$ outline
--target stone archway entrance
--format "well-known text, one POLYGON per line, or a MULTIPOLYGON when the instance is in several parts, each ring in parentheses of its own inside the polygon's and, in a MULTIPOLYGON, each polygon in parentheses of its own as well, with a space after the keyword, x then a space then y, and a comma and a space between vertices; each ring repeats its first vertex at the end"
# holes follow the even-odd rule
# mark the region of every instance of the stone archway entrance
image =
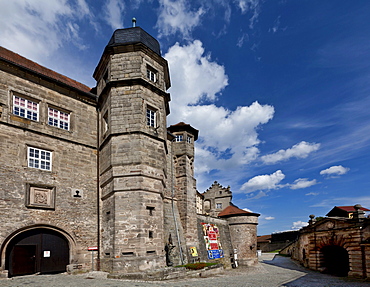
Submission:
POLYGON ((324 272, 334 275, 339 276, 348 276, 349 268, 349 256, 347 250, 342 247, 335 245, 330 245, 323 247, 321 250, 323 257, 322 267, 326 268, 325 269, 324 272))
POLYGON ((66 271, 66 267, 69 263, 69 245, 67 240, 63 235, 56 231, 45 228, 37 228, 20 233, 10 241, 6 251, 6 268, 9 272, 9 277, 16 276, 38 273, 44 274, 47 273, 57 273, 66 271))

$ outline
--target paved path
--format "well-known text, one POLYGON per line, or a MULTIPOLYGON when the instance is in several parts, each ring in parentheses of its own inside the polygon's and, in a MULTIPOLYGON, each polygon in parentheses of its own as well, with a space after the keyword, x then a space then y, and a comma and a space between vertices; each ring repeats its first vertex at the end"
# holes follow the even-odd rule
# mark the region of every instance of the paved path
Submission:
POLYGON ((9 279, 0 279, 0 287, 6 286, 13 287, 18 286, 37 287, 41 286, 54 287, 132 287, 199 287, 256 287, 285 286, 290 287, 297 286, 301 287, 310 286, 308 287, 340 286, 344 287, 351 286, 370 286, 370 282, 353 281, 346 278, 340 278, 308 270, 303 268, 293 261, 288 258, 278 256, 274 257, 274 254, 263 254, 260 258, 260 264, 255 267, 233 269, 213 277, 206 278, 186 279, 166 281, 147 282, 141 281, 124 280, 106 279, 102 278, 103 274, 98 272, 76 276, 76 275, 59 274, 55 275, 37 275, 17 277, 9 279))

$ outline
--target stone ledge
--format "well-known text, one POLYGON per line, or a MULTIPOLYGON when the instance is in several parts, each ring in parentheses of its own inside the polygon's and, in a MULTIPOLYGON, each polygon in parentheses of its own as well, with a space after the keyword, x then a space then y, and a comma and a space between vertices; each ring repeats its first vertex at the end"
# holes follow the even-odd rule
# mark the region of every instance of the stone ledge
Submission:
POLYGON ((224 267, 220 264, 215 265, 207 267, 203 269, 199 270, 188 270, 184 267, 169 267, 157 270, 148 271, 132 273, 118 274, 109 274, 106 278, 115 279, 140 280, 150 281, 178 279, 191 278, 195 278, 212 276, 224 271, 224 267))

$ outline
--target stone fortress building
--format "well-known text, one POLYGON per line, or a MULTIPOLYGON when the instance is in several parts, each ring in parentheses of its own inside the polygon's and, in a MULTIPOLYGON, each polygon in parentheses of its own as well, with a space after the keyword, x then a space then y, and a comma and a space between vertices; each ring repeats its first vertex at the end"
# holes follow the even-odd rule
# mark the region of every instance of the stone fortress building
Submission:
POLYGON ((325 217, 321 217, 317 219, 314 215, 310 215, 309 225, 300 230, 298 239, 281 250, 281 253, 289 255, 306 267, 314 270, 339 276, 346 276, 364 278, 370 278, 370 217, 365 216, 365 212, 370 210, 358 204, 354 206, 335 206, 325 217))
POLYGON ((94 268, 113 273, 127 273, 158 269, 198 261, 220 261, 226 266, 235 265, 236 252, 239 264, 250 265, 257 263, 256 244, 257 214, 242 210, 231 204, 232 194, 229 187, 225 188, 216 182, 203 194, 197 193, 194 175, 194 143, 198 137, 198 130, 187 124, 181 123, 167 127, 166 117, 169 113, 170 95, 165 91, 171 86, 167 61, 161 55, 159 42, 139 27, 116 30, 107 45, 93 75, 97 87, 91 88, 39 65, 4 48, 0 49, 0 276, 4 277, 28 274, 64 272, 68 266, 69 270, 90 270, 94 268))

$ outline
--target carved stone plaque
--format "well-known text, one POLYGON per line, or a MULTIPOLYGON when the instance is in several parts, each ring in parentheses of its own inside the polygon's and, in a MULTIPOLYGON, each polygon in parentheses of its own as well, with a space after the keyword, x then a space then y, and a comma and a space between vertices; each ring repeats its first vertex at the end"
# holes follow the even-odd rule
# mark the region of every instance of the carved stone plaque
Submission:
POLYGON ((55 190, 54 188, 29 186, 28 192, 27 205, 29 207, 35 207, 42 208, 53 209, 55 208, 54 199, 54 194, 55 190))

